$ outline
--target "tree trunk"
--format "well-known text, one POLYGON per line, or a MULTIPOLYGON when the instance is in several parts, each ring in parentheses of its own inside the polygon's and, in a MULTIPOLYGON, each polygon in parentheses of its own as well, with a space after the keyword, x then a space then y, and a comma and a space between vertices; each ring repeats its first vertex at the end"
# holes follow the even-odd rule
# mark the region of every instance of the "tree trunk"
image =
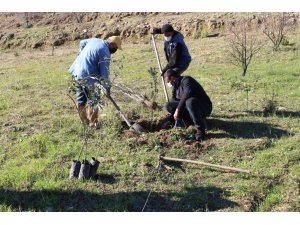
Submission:
POLYGON ((246 75, 248 66, 244 66, 243 71, 243 72, 242 76, 245 76, 246 75))

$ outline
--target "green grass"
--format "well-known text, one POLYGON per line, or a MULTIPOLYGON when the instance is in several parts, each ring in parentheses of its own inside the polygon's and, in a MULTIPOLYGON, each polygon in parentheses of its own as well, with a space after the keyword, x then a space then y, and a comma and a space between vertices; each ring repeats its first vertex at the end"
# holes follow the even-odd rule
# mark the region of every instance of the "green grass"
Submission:
MULTIPOLYGON (((1 52, 0 83, 0 211, 141 211, 150 190, 152 191, 145 211, 298 211, 300 207, 299 195, 300 153, 299 144, 300 138, 299 107, 300 59, 297 40, 299 32, 288 38, 295 43, 294 50, 287 46, 274 53, 267 44, 250 66, 247 77, 241 77, 239 69, 228 63, 225 37, 186 40, 194 60, 186 74, 195 77, 203 86, 213 101, 213 115, 208 121, 208 140, 203 143, 194 143, 189 140, 192 135, 191 130, 174 130, 155 132, 134 136, 128 136, 117 114, 108 101, 101 114, 102 127, 100 131, 94 131, 88 143, 87 159, 95 155, 100 161, 100 180, 96 181, 68 180, 68 174, 71 161, 76 158, 82 144, 83 130, 73 104, 66 95, 70 76, 66 70, 75 58, 77 49, 58 48, 51 57, 51 50, 19 51, 17 57, 13 51, 1 52), (228 173, 207 168, 184 164, 182 168, 172 164, 157 171, 158 156, 161 152, 169 156, 198 160, 247 169, 251 171, 250 175, 228 173), (273 87, 276 92, 276 101, 286 110, 265 118, 262 114, 265 99, 270 99, 273 87), (245 85, 251 88, 247 105, 245 85), (146 163, 154 165, 147 168, 146 163)), ((124 56, 124 69, 116 81, 134 88, 138 93, 150 96, 150 85, 151 79, 147 71, 151 67, 157 67, 154 51, 149 44, 124 44, 124 50, 112 56, 117 60, 124 56)), ((151 111, 112 90, 112 94, 127 115, 139 115, 141 119, 151 121, 151 111)), ((159 82, 158 103, 162 106, 164 102, 162 87, 159 82)), ((160 117, 165 113, 156 109, 153 116, 160 117)), ((158 41, 159 53, 163 56, 161 41, 158 41)), ((165 59, 160 57, 164 65, 165 59)))

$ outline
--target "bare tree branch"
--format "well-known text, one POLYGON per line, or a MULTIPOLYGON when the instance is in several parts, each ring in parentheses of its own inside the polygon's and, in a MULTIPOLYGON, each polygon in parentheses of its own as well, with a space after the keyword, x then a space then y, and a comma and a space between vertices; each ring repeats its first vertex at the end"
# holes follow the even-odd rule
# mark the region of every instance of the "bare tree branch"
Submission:
POLYGON ((272 43, 272 47, 274 51, 277 51, 283 39, 290 31, 295 30, 296 26, 296 22, 294 18, 293 19, 292 14, 286 13, 273 13, 268 15, 263 18, 263 32, 268 38, 272 43))
POLYGON ((250 21, 244 18, 239 21, 237 21, 229 27, 230 36, 229 39, 229 49, 228 54, 231 59, 231 61, 233 65, 241 67, 243 71, 242 75, 245 76, 248 68, 253 58, 253 56, 257 54, 261 48, 259 42, 255 36, 251 33, 252 27, 250 21))

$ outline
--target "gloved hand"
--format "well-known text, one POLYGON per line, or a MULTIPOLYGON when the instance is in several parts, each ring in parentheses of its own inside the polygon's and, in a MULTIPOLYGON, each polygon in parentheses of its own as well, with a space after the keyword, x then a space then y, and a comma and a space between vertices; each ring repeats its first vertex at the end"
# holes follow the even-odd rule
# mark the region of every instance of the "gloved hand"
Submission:
POLYGON ((109 87, 107 90, 106 88, 106 94, 109 98, 110 97, 111 91, 109 87))
POLYGON ((163 70, 162 68, 161 77, 165 76, 164 75, 164 73, 168 70, 164 68, 163 70))
POLYGON ((150 33, 155 35, 156 34, 162 34, 161 29, 162 28, 153 28, 152 32, 150 33))

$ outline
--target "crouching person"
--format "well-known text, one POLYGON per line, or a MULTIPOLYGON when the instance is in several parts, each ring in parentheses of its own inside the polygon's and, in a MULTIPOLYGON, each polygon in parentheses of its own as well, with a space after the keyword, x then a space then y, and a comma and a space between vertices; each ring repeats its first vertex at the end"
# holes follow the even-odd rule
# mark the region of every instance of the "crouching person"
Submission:
POLYGON ((212 103, 210 99, 206 93, 201 85, 193 78, 189 76, 182 76, 178 75, 176 71, 170 69, 165 72, 164 77, 165 81, 169 87, 173 87, 172 98, 173 96, 173 101, 167 103, 165 107, 166 111, 170 113, 173 117, 173 122, 177 122, 186 121, 182 123, 186 123, 190 120, 195 127, 196 131, 195 139, 199 141, 204 139, 206 134, 205 132, 206 126, 205 119, 211 114, 212 110, 212 103))

